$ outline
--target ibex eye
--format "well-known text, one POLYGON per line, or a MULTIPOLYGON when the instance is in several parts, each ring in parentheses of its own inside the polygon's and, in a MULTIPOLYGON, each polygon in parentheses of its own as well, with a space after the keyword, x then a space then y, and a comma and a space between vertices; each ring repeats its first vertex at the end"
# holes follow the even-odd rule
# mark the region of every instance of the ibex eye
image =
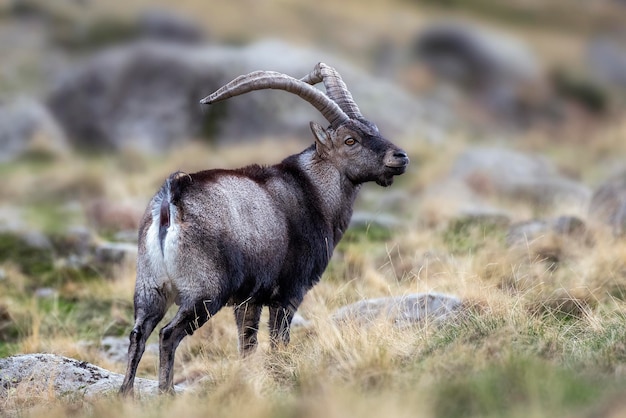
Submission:
POLYGON ((345 144, 351 146, 355 144, 356 142, 356 140, 354 138, 350 137, 345 140, 345 144))

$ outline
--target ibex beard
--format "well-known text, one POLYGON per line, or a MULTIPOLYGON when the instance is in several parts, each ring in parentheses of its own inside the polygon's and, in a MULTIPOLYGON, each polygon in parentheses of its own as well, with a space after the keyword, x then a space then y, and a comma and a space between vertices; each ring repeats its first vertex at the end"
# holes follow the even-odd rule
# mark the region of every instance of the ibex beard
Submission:
POLYGON ((206 98, 202 103, 211 103, 259 89, 276 88, 296 94, 315 106, 331 124, 327 129, 311 121, 311 128, 315 141, 313 145, 273 166, 254 165, 234 170, 214 169, 190 174, 174 173, 168 178, 149 204, 140 226, 136 284, 134 297, 135 323, 130 335, 127 370, 120 392, 124 394, 132 393, 137 368, 149 336, 173 303, 180 306, 174 318, 159 331, 159 390, 173 393, 173 367, 176 348, 184 337, 192 334, 224 306, 232 305, 237 326, 239 351, 243 357, 255 350, 262 306, 269 306, 270 343, 273 348, 289 343, 291 321, 306 292, 319 281, 335 248, 349 224, 355 199, 362 184, 370 181, 388 187, 397 175, 404 173, 409 162, 407 154, 384 138, 374 124, 364 119, 338 73, 332 68, 320 63, 301 81, 279 73, 262 71, 239 77, 206 98), (327 95, 311 86, 321 81, 325 84, 327 95))

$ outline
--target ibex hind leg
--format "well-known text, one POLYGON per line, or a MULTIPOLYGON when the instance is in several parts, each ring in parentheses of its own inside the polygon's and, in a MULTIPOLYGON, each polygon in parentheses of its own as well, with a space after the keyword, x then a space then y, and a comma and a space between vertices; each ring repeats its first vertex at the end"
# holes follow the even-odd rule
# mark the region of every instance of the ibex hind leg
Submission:
POLYGON ((238 331, 238 342, 239 352, 242 357, 245 357, 252 353, 256 350, 258 343, 257 336, 262 309, 262 305, 258 305, 250 303, 242 303, 244 304, 239 304, 234 307, 234 313, 238 331))
POLYGON ((173 372, 175 352, 179 344, 186 335, 191 335, 199 328, 207 322, 213 315, 217 313, 225 303, 222 299, 216 299, 206 298, 191 304, 186 304, 181 306, 172 321, 160 330, 160 338, 159 389, 161 393, 174 393, 173 378, 173 372))
POLYGON ((135 295, 135 323, 129 337, 130 343, 128 353, 128 364, 124 380, 119 393, 123 395, 128 395, 133 393, 133 387, 138 365, 145 350, 146 341, 157 325, 162 319, 167 311, 168 305, 166 298, 159 292, 155 289, 150 289, 145 291, 142 295, 135 295))
POLYGON ((270 306, 269 327, 271 348, 275 350, 280 347, 286 347, 290 341, 290 330, 291 322, 295 314, 298 305, 292 305, 287 307, 279 306, 270 306))

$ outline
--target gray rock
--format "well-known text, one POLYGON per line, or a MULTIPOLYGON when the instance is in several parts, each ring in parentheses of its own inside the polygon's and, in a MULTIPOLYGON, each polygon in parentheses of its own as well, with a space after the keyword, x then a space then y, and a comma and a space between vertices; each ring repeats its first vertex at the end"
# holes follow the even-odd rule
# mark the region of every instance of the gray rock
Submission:
POLYGON ((4 229, 0 228, 0 236, 3 242, 4 249, 0 254, 0 263, 9 262, 19 267, 22 272, 28 275, 38 276, 54 269, 54 253, 52 244, 47 236, 39 231, 27 229, 14 229, 10 228, 4 229))
POLYGON ((106 336, 101 341, 101 348, 104 355, 111 361, 121 363, 126 363, 128 358, 128 351, 129 341, 128 337, 124 337, 106 336))
POLYGON ((31 229, 27 229, 29 230, 15 231, 21 240, 22 240, 23 244, 31 248, 39 250, 52 250, 53 247, 51 242, 47 235, 40 231, 31 229))
POLYGON ((477 225, 490 226, 500 228, 507 227, 511 222, 511 218, 509 214, 501 210, 489 207, 475 207, 471 208, 466 208, 460 211, 456 221, 469 225, 477 225))
POLYGON ((445 21, 431 24, 421 31, 416 38, 413 52, 418 59, 427 66, 437 78, 453 84, 477 99, 483 107, 501 118, 495 121, 502 123, 504 119, 513 122, 523 122, 529 117, 527 106, 519 106, 527 101, 529 87, 538 91, 545 77, 538 60, 526 44, 510 35, 481 26, 461 21, 445 21))
POLYGON ((17 206, 2 206, 0 209, 0 232, 23 230, 26 229, 26 223, 24 219, 24 211, 17 206))
POLYGON ((199 130, 201 123, 201 113, 197 102, 191 102, 190 97, 200 95, 202 78, 195 70, 190 62, 188 47, 150 43, 139 43, 132 46, 114 48, 96 55, 69 73, 47 98, 47 103, 52 112, 62 125, 71 141, 79 147, 89 149, 119 149, 125 146, 133 146, 146 151, 153 147, 160 150, 173 146, 177 140, 199 130))
POLYGON ((15 100, 0 103, 0 162, 10 161, 30 151, 46 152, 52 154, 64 154, 68 148, 67 140, 59 127, 49 112, 43 105, 32 99, 22 97, 15 100))
MULTIPOLYGON (((97 273, 105 277, 109 277, 117 266, 135 261, 137 254, 137 243, 101 241, 89 230, 82 227, 72 227, 64 234, 56 234, 51 238, 39 231, 35 230, 6 227, 6 230, 0 223, 0 234, 5 244, 9 245, 8 250, 0 254, 0 263, 8 261, 19 266, 23 273, 34 276, 39 276, 46 273, 56 271, 81 271, 90 275, 97 273)), ((54 289, 42 288, 36 291, 36 296, 44 298, 53 296, 54 289)))
POLYGON ((463 179, 458 179, 449 177, 434 182, 427 187, 420 197, 421 215, 423 220, 428 223, 435 224, 445 221, 465 216, 466 214, 487 213, 500 214, 502 210, 486 203, 484 197, 475 192, 463 179))
MULTIPOLYGON (((118 392, 123 379, 123 375, 114 373, 89 363, 53 354, 26 354, 0 359, 0 399, 7 397, 11 390, 19 386, 22 390, 26 386, 30 391, 46 392, 52 389, 55 396, 60 398, 66 396, 72 397, 79 396, 89 399, 106 394, 118 392)), ((153 395, 158 393, 158 382, 138 377, 135 381, 135 392, 147 395, 153 395)), ((175 389, 179 392, 184 389, 178 385, 175 389)))
POLYGON ((508 246, 520 245, 525 246, 530 242, 550 234, 554 234, 564 236, 568 236, 574 239, 578 238, 583 239, 587 238, 587 228, 584 222, 579 218, 572 216, 561 216, 557 218, 532 220, 513 224, 507 231, 506 242, 508 246))
POLYGON ((272 135, 310 137, 308 121, 322 119, 317 111, 299 98, 284 92, 262 91, 207 107, 201 107, 197 101, 239 75, 261 69, 278 71, 297 77, 307 75, 318 61, 324 61, 337 68, 345 79, 364 115, 373 119, 387 136, 436 137, 428 132, 444 129, 437 121, 455 120, 449 114, 437 118, 429 113, 429 106, 390 83, 364 74, 337 57, 323 52, 298 48, 276 41, 263 41, 243 47, 182 45, 142 42, 107 50, 89 59, 65 77, 47 98, 48 105, 74 143, 83 148, 114 149, 133 147, 146 151, 160 152, 198 135, 205 135, 220 141, 242 140, 272 135))
POLYGON ((431 292, 431 293, 408 294, 403 296, 368 299, 345 306, 337 310, 333 315, 333 319, 338 322, 350 322, 362 325, 381 319, 389 322, 398 327, 408 326, 422 322, 426 320, 439 321, 449 318, 459 311, 462 305, 461 300, 454 296, 431 292))
POLYGON ((181 44, 198 44, 206 40, 206 34, 199 24, 188 17, 178 14, 174 10, 152 9, 144 12, 138 17, 138 30, 140 38, 151 39, 163 42, 173 42, 181 44))
POLYGON ((472 83, 480 86, 497 83, 506 80, 520 81, 537 79, 540 73, 540 65, 536 57, 524 43, 511 35, 466 22, 458 21, 446 21, 431 24, 419 33, 415 43, 415 52, 419 57, 432 66, 440 76, 465 84, 472 83))
POLYGON ((451 173, 452 177, 460 178, 466 180, 473 175, 481 174, 487 177, 492 187, 502 190, 510 190, 511 185, 527 179, 533 179, 543 177, 551 177, 557 175, 556 169, 545 157, 520 153, 509 149, 482 147, 475 147, 467 150, 461 154, 455 162, 451 173))
POLYGON ((405 188, 394 188, 393 190, 376 188, 366 188, 361 191, 359 198, 361 207, 367 208, 375 212, 403 212, 413 209, 414 197, 410 191, 405 188))
POLYGON ((293 317, 291 323, 291 327, 292 329, 303 328, 307 328, 311 325, 311 321, 305 319, 302 315, 297 312, 296 312, 293 317))
POLYGON ((98 230, 110 232, 113 231, 133 231, 135 234, 139 227, 140 221, 145 211, 145 202, 141 202, 129 200, 123 201, 101 198, 96 198, 85 203, 85 214, 90 226, 98 230))
POLYGON ((95 263, 102 265, 107 265, 118 264, 136 259, 137 253, 137 245, 129 243, 104 242, 99 244, 95 247, 94 258, 95 263))
POLYGON ((551 162, 542 156, 527 154, 500 148, 475 147, 467 150, 458 157, 453 166, 450 177, 463 181, 476 193, 485 195, 494 194, 505 197, 527 200, 534 204, 542 206, 557 204, 561 205, 568 204, 583 207, 587 205, 591 192, 586 186, 562 176, 551 162))
MULTIPOLYGON (((119 337, 115 336, 105 336, 100 343, 100 348, 104 356, 111 361, 126 364, 128 357, 129 340, 128 336, 119 337)), ((145 351, 146 353, 150 353, 158 355, 159 351, 159 347, 158 343, 146 344, 145 351)))
POLYGON ((361 211, 355 211, 350 222, 350 227, 361 228, 366 228, 373 225, 385 229, 394 229, 399 227, 404 223, 397 217, 388 213, 376 213, 361 211))
POLYGON ((88 256, 92 252, 97 240, 93 231, 86 227, 82 226, 70 226, 63 235, 57 238, 57 246, 62 246, 63 253, 73 255, 79 257, 83 257, 88 256))
POLYGON ((53 298, 58 296, 58 291, 55 289, 49 287, 45 287, 41 288, 35 289, 34 296, 38 298, 43 299, 53 298))
POLYGON ((589 214, 590 218, 601 223, 608 225, 612 230, 615 235, 622 235, 626 230, 626 171, 623 171, 600 184, 595 190, 591 199, 589 206, 589 214))
POLYGON ((121 230, 123 231, 119 231, 114 234, 114 240, 117 242, 121 242, 132 243, 136 245, 137 245, 138 241, 138 234, 136 230, 121 230))
POLYGON ((586 53, 586 60, 592 76, 597 81, 606 85, 616 86, 623 89, 626 88, 626 47, 624 47, 626 39, 626 33, 620 34, 613 34, 613 36, 604 36, 595 38, 589 43, 586 53))

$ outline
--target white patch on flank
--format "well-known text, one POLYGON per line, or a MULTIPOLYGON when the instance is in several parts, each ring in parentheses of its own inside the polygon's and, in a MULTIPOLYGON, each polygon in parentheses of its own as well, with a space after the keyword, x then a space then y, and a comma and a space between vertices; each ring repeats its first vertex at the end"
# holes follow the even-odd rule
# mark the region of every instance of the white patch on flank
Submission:
POLYGON ((171 278, 175 278, 175 273, 177 270, 177 259, 179 246, 180 228, 175 222, 176 218, 176 208, 172 205, 170 205, 170 217, 171 221, 163 244, 163 254, 166 274, 171 278))
MULTIPOLYGON (((167 283, 167 278, 175 276, 173 274, 176 270, 176 258, 179 235, 179 227, 172 222, 168 228, 162 251, 159 238, 160 220, 160 208, 161 204, 160 200, 156 200, 153 207, 152 214, 152 222, 148 229, 146 236, 146 250, 154 276, 157 287, 167 283)), ((176 208, 170 205, 171 219, 174 220, 176 215, 176 208)))
POLYGON ((152 223, 148 229, 146 237, 146 250, 152 270, 155 275, 155 279, 159 281, 167 275, 163 258, 161 251, 158 234, 159 234, 159 217, 153 218, 152 223))

